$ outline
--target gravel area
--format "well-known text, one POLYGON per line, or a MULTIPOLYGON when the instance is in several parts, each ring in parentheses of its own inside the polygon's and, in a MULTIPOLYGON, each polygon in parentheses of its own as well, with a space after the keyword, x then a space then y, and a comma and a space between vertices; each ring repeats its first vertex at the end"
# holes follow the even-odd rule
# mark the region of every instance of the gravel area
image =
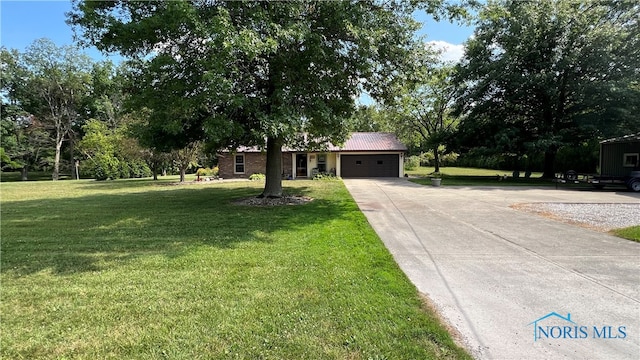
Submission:
POLYGON ((515 207, 515 208, 540 214, 540 215, 605 231, 618 228, 640 225, 640 203, 634 204, 629 203, 625 204, 617 203, 536 203, 532 204, 521 204, 515 207))

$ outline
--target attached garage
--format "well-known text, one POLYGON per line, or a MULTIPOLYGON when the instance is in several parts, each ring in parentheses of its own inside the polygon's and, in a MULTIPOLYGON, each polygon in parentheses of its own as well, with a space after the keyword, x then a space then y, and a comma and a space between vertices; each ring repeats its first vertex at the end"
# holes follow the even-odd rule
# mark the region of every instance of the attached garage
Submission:
POLYGON ((400 177, 400 154, 382 154, 350 155, 342 154, 340 157, 340 172, 341 176, 346 178, 355 177, 400 177))

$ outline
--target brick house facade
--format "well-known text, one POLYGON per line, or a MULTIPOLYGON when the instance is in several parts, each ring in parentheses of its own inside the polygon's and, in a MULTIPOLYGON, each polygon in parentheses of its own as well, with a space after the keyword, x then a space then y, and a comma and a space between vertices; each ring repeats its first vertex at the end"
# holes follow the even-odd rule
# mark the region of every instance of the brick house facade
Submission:
MULTIPOLYGON (((248 178, 253 174, 257 173, 266 174, 266 153, 262 152, 244 152, 242 153, 222 153, 218 155, 218 159, 219 177, 224 178, 248 178), (236 157, 241 155, 243 162, 243 169, 236 168, 240 163, 236 157)), ((283 177, 285 178, 292 173, 292 161, 291 155, 287 153, 282 153, 282 159, 283 177)))

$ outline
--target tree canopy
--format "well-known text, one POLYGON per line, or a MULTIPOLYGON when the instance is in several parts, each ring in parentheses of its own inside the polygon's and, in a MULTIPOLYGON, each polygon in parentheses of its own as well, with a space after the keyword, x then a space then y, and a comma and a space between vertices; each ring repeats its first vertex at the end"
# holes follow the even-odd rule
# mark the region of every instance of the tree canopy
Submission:
POLYGON ((403 88, 398 91, 395 102, 389 107, 395 115, 396 119, 400 126, 411 131, 419 136, 423 145, 433 152, 435 168, 435 172, 440 172, 440 162, 441 148, 453 134, 458 123, 458 118, 451 115, 454 102, 455 88, 452 83, 453 67, 447 64, 436 64, 436 66, 425 67, 415 83, 403 88))
POLYGON ((6 78, 10 81, 2 86, 11 104, 23 114, 13 118, 17 136, 25 135, 29 129, 27 138, 33 137, 27 153, 33 153, 33 143, 41 143, 42 131, 35 131, 43 129, 51 133, 54 147, 53 171, 52 178, 56 181, 59 177, 61 154, 64 142, 68 141, 74 130, 83 119, 83 108, 90 89, 90 59, 72 46, 57 47, 50 39, 38 39, 22 54, 3 50, 3 65, 9 72, 6 78))
POLYGON ((465 56, 458 68, 457 80, 460 86, 458 109, 465 117, 461 127, 461 135, 467 146, 483 146, 497 152, 510 153, 517 156, 535 153, 545 153, 544 177, 554 177, 554 160, 558 149, 589 139, 620 135, 637 131, 640 121, 637 116, 640 99, 638 80, 640 73, 640 5, 632 1, 597 1, 552 0, 526 1, 491 1, 480 13, 474 37, 468 41, 465 56))
POLYGON ((390 83, 403 82, 417 64, 412 58, 415 48, 422 46, 414 35, 417 25, 411 14, 419 5, 432 12, 456 15, 455 7, 445 8, 442 1, 418 3, 412 1, 270 2, 236 1, 154 1, 142 2, 114 1, 108 2, 76 1, 69 18, 83 41, 106 51, 116 51, 136 60, 135 103, 148 109, 147 138, 177 148, 201 140, 221 146, 260 145, 267 149, 267 180, 263 196, 281 196, 281 147, 303 132, 320 142, 342 143, 346 136, 345 122, 354 110, 354 100, 363 89, 376 98, 389 97, 390 83))

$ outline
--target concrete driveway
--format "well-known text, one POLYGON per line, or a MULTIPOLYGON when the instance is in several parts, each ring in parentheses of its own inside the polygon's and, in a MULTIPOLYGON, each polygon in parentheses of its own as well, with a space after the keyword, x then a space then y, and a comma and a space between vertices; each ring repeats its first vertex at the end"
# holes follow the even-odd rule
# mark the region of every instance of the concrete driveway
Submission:
POLYGON ((404 179, 345 179, 344 183, 401 268, 420 291, 429 297, 445 321, 449 323, 464 346, 478 359, 640 359, 640 244, 577 226, 568 224, 511 208, 515 203, 548 202, 640 203, 640 194, 547 189, 472 187, 433 187, 414 184, 404 179))

